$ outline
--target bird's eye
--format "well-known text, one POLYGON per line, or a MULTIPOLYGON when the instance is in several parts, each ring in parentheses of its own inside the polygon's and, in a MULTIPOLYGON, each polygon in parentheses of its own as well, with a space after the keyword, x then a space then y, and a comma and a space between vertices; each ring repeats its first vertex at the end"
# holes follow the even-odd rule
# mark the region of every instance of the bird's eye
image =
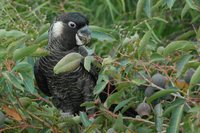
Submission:
POLYGON ((76 28, 76 24, 74 22, 70 21, 69 23, 68 21, 68 26, 71 28, 76 28))

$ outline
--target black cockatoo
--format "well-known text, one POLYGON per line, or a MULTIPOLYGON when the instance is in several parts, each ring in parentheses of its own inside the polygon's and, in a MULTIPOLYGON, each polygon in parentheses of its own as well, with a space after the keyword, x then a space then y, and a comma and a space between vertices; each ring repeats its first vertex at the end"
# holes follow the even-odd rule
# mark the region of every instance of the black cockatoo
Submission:
POLYGON ((92 92, 95 86, 97 78, 95 74, 84 69, 83 64, 80 64, 80 67, 72 72, 67 72, 59 74, 54 74, 53 69, 56 64, 66 55, 72 52, 80 53, 83 56, 87 56, 87 50, 82 46, 87 43, 88 43, 91 37, 91 33, 88 27, 89 22, 87 18, 83 15, 79 13, 75 12, 70 12, 68 13, 64 13, 57 17, 51 26, 48 33, 48 45, 46 49, 50 51, 50 55, 41 58, 35 63, 34 72, 37 84, 40 90, 45 94, 52 97, 52 101, 56 107, 62 110, 62 112, 70 114, 70 115, 80 113, 78 112, 84 109, 79 106, 84 102, 93 100, 92 92))

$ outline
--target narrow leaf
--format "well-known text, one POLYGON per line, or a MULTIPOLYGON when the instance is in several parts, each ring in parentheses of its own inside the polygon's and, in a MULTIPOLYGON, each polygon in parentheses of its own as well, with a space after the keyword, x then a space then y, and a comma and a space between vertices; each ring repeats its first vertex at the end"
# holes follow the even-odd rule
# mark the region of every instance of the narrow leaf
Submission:
POLYGON ((16 49, 13 54, 13 58, 16 60, 18 60, 30 55, 31 54, 35 51, 36 51, 36 50, 38 47, 38 45, 31 45, 33 46, 29 46, 24 48, 16 49))
POLYGON ((161 133, 163 128, 163 118, 162 114, 163 116, 163 111, 162 104, 161 103, 157 104, 154 108, 154 111, 156 119, 156 121, 155 121, 157 133, 161 133))
POLYGON ((172 54, 178 50, 185 51, 187 51, 195 49, 195 43, 194 42, 186 41, 176 41, 172 42, 165 47, 164 51, 164 55, 167 56, 172 54))
POLYGON ((152 0, 146 0, 145 7, 144 8, 145 12, 150 19, 152 15, 152 0))
POLYGON ((199 66, 193 75, 190 81, 190 84, 189 89, 190 89, 195 85, 200 82, 200 75, 199 77, 200 73, 200 66, 199 66))
POLYGON ((115 107, 114 112, 114 113, 121 109, 123 107, 127 104, 132 100, 134 99, 132 98, 128 98, 130 99, 127 99, 121 102, 115 107))
POLYGON ((179 90, 170 88, 168 89, 161 90, 155 93, 151 96, 148 98, 147 99, 147 103, 150 103, 156 99, 157 99, 164 96, 168 94, 177 92, 179 90))
POLYGON ((184 104, 179 106, 176 108, 177 109, 173 111, 171 118, 169 123, 170 123, 168 128, 167 129, 167 133, 178 133, 179 131, 179 124, 180 124, 183 112, 184 104))
POLYGON ((38 37, 35 41, 36 44, 41 42, 45 40, 47 40, 48 36, 48 31, 45 32, 38 37))
POLYGON ((145 0, 138 0, 136 10, 136 19, 139 19, 141 15, 141 13, 144 8, 145 0))
POLYGON ((123 118, 121 113, 119 113, 119 114, 116 121, 115 122, 113 126, 113 128, 116 130, 114 131, 121 132, 123 131, 123 125, 124 127, 123 122, 123 118))
POLYGON ((179 99, 181 98, 177 99, 173 102, 169 104, 171 105, 169 107, 168 105, 165 111, 164 110, 163 116, 166 116, 170 113, 178 107, 176 106, 179 106, 185 103, 185 99, 179 99))
POLYGON ((6 72, 4 72, 2 73, 5 78, 18 89, 22 91, 23 92, 24 92, 24 88, 22 87, 20 83, 16 77, 16 75, 15 77, 12 73, 6 72))
POLYGON ((199 11, 198 10, 198 9, 196 5, 193 0, 186 0, 187 5, 192 9, 199 11))
POLYGON ((176 0, 166 0, 167 6, 171 9, 173 6, 176 0))
POLYGON ((83 122, 84 127, 87 127, 91 125, 91 122, 88 118, 85 112, 81 112, 79 113, 82 124, 83 122))
POLYGON ((121 97, 122 93, 121 91, 117 92, 116 92, 109 96, 106 101, 105 103, 106 105, 105 106, 109 108, 112 104, 117 104, 121 101, 121 97))
POLYGON ((10 37, 19 38, 27 35, 23 32, 15 30, 10 30, 12 31, 7 31, 5 35, 6 37, 10 37))
POLYGON ((109 81, 105 78, 103 78, 105 77, 100 75, 97 81, 97 83, 94 89, 93 93, 96 94, 100 94, 104 89, 109 81))
POLYGON ((185 66, 192 57, 192 55, 185 55, 179 59, 176 64, 176 66, 177 72, 176 77, 179 77, 182 73, 185 66))
POLYGON ((23 72, 30 72, 32 69, 31 63, 30 65, 28 62, 21 62, 17 64, 13 67, 12 71, 23 72))
POLYGON ((140 58, 146 47, 149 42, 151 35, 151 31, 148 31, 148 33, 147 31, 141 40, 139 44, 138 53, 138 58, 140 58))
POLYGON ((184 7, 181 12, 181 19, 183 19, 185 15, 189 10, 190 8, 187 3, 186 3, 184 7))

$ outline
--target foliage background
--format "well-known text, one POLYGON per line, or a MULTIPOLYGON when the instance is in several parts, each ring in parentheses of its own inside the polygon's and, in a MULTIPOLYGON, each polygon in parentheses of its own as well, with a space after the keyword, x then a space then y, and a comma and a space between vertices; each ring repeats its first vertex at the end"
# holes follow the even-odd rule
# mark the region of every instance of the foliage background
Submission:
MULTIPOLYGON (((181 132, 199 132, 199 98, 200 64, 199 59, 200 21, 200 2, 197 0, 131 0, 86 0, 82 1, 78 0, 37 0, 33 1, 29 0, 1 0, 0 3, 0 91, 0 131, 9 132, 70 132, 70 128, 77 132, 81 131, 88 132, 94 131, 99 132, 166 132, 170 133, 181 132), (43 49, 47 43, 47 31, 55 16, 63 12, 68 12, 75 11, 81 12, 89 17, 91 28, 93 32, 93 39, 90 46, 103 60, 102 68, 97 85, 94 92, 97 95, 105 88, 106 84, 115 84, 117 88, 116 92, 110 94, 105 103, 100 103, 97 108, 99 109, 96 119, 89 119, 85 113, 80 113, 80 116, 66 118, 62 118, 59 112, 52 104, 49 99, 38 91, 34 83, 33 69, 33 65, 37 57, 45 55, 49 53, 43 49), (146 117, 129 117, 122 115, 127 108, 135 110, 141 102, 147 102, 151 107, 151 113, 146 117), (163 88, 157 86, 151 82, 151 77, 158 72, 167 78, 167 87, 163 88), (145 98, 144 91, 147 86, 152 86, 160 90, 150 97, 145 98), (189 85, 183 80, 186 72, 189 68, 193 68, 195 71, 189 85), (113 104, 117 105, 113 113, 107 109, 113 104), (167 95, 173 95, 173 99, 167 100, 162 98, 167 95)), ((96 106, 94 102, 84 104, 88 107, 96 106)))

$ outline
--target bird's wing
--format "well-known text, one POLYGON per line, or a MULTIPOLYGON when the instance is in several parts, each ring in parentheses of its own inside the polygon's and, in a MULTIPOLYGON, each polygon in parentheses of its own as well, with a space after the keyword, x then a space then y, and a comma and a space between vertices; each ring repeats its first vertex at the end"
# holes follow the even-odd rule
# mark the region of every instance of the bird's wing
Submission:
POLYGON ((38 87, 45 95, 50 96, 51 96, 51 94, 48 88, 46 76, 44 75, 40 68, 39 61, 36 61, 35 65, 34 66, 34 73, 35 77, 38 87))

